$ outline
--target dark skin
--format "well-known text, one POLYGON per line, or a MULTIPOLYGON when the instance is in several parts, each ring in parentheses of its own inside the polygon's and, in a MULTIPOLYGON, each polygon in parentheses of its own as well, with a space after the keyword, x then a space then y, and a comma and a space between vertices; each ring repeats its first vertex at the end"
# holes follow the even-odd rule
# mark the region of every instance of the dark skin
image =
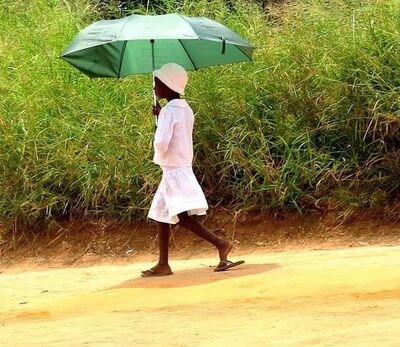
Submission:
MULTIPOLYGON (((187 212, 178 214, 179 220, 178 225, 192 232, 203 239, 209 242, 216 247, 219 255, 220 261, 227 261, 227 257, 233 246, 231 242, 222 239, 210 231, 203 225, 190 216, 189 216, 187 212)), ((159 246, 159 261, 151 270, 153 274, 164 275, 172 274, 172 271, 168 261, 168 256, 170 233, 170 224, 159 222, 157 223, 159 246)), ((169 88, 157 78, 155 80, 155 92, 158 99, 166 99, 168 102, 174 99, 180 99, 180 95, 169 88)), ((161 107, 157 101, 157 106, 153 107, 153 114, 158 117, 161 109, 161 107)))

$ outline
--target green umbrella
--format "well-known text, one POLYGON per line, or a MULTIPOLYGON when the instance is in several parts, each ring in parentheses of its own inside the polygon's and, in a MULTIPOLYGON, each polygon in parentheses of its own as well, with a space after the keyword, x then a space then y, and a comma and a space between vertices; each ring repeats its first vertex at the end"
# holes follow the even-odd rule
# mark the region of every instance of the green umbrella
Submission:
POLYGON ((188 70, 196 70, 207 66, 233 63, 251 60, 253 49, 252 45, 237 34, 221 24, 206 18, 191 18, 178 14, 169 14, 156 16, 133 15, 120 19, 95 22, 81 31, 75 39, 61 54, 61 58, 91 77, 122 77, 134 74, 138 74, 151 72, 165 64, 171 62, 179 64, 188 70))
POLYGON ((176 13, 172 14, 154 16, 134 15, 114 20, 105 20, 94 23, 82 30, 70 45, 62 53, 60 57, 91 77, 114 77, 118 78, 135 74, 149 73, 159 68, 166 63, 176 63, 188 70, 196 70, 208 66, 226 64, 252 60, 253 46, 237 34, 221 24, 207 18, 191 18, 176 13))

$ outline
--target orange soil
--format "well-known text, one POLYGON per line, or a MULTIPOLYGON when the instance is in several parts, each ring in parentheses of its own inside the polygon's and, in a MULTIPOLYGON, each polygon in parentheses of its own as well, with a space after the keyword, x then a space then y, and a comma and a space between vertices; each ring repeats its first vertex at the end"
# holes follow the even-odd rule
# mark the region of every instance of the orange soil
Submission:
POLYGON ((148 267, 150 263, 137 263, 129 265, 107 265, 77 268, 41 269, 26 271, 20 268, 4 269, 0 277, 0 346, 7 346, 240 346, 310 346, 395 347, 400 346, 400 246, 386 247, 369 247, 334 250, 293 250, 285 252, 233 255, 233 259, 246 258, 246 264, 228 272, 215 274, 208 266, 215 264, 215 258, 208 258, 171 261, 175 274, 165 278, 138 278, 139 271, 148 267))

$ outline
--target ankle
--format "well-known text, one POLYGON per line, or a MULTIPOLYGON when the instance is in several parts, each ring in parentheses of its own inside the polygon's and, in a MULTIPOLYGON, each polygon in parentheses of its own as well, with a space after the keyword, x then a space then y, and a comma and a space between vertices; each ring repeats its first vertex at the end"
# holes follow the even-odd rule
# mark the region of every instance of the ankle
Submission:
POLYGON ((159 261, 157 264, 157 266, 164 267, 170 267, 168 261, 164 262, 165 261, 159 261))
POLYGON ((220 244, 219 244, 218 248, 226 248, 230 246, 231 244, 232 243, 226 240, 221 240, 220 244))

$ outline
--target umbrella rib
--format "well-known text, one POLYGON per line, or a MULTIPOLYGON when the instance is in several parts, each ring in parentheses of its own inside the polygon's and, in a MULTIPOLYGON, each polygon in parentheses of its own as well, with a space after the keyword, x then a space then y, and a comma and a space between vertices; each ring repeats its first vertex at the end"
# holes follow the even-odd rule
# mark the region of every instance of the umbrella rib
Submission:
POLYGON ((127 43, 127 41, 124 41, 124 43, 121 51, 120 62, 118 74, 118 78, 121 78, 121 71, 123 63, 124 55, 127 43))
POLYGON ((234 45, 241 53, 249 59, 249 61, 253 61, 252 57, 250 57, 244 52, 243 51, 240 47, 239 45, 234 45))
POLYGON ((199 39, 200 39, 199 35, 198 35, 193 26, 190 22, 190 21, 187 20, 186 17, 180 14, 178 14, 179 17, 183 19, 186 24, 190 27, 193 32, 197 37, 199 39))
POLYGON ((198 69, 195 64, 188 52, 186 48, 183 44, 181 40, 182 39, 177 40, 179 41, 186 54, 190 60, 195 70, 199 70, 198 69))

